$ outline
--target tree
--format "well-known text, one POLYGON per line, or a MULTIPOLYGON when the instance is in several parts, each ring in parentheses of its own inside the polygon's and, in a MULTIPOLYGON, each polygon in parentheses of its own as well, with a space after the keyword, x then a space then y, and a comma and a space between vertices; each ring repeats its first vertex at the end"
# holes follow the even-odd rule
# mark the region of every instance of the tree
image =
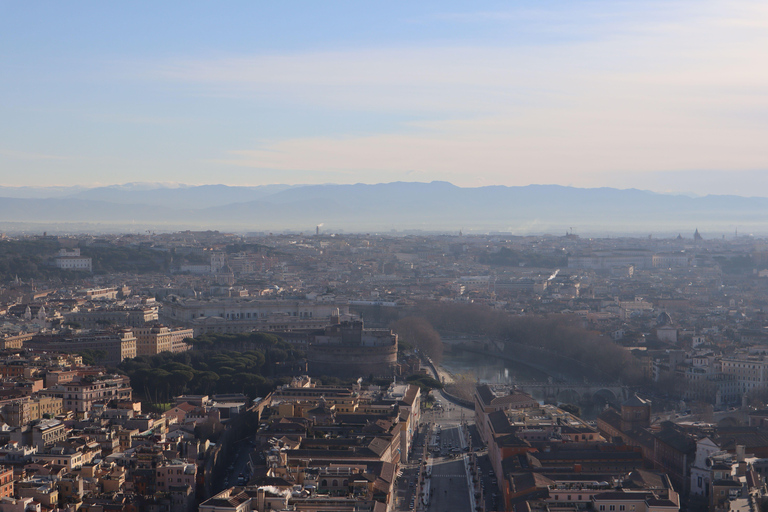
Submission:
POLYGON ((428 320, 422 317, 413 316, 409 316, 392 323, 390 327, 401 338, 407 343, 413 345, 422 353, 439 363, 441 361, 443 352, 443 344, 439 334, 428 320))
POLYGON ((422 392, 427 393, 433 389, 442 389, 443 385, 437 380, 431 377, 423 375, 415 374, 410 376, 406 377, 406 381, 413 384, 419 386, 422 392))

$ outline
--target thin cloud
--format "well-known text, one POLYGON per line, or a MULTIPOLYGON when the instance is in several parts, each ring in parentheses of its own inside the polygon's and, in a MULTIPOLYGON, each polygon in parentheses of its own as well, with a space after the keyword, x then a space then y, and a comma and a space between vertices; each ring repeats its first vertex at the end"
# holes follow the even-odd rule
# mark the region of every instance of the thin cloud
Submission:
POLYGON ((4 149, 0 149, 0 156, 13 159, 24 160, 68 160, 72 158, 68 156, 26 152, 4 149))

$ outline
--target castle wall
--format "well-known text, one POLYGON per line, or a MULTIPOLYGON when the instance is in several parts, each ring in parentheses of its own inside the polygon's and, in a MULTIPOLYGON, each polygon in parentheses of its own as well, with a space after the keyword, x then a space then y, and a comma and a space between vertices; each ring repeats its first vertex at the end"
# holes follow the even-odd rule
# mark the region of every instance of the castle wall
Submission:
POLYGON ((367 377, 371 375, 378 377, 390 377, 395 374, 397 363, 397 343, 382 347, 371 347, 337 344, 310 345, 307 354, 310 375, 315 376, 330 375, 344 378, 367 377))

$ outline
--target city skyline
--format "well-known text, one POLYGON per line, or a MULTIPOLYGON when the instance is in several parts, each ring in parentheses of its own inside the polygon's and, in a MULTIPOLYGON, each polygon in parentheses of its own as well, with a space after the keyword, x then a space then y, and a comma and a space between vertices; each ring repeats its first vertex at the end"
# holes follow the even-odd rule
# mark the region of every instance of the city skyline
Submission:
POLYGON ((768 9, 756 2, 526 3, 490 3, 481 10, 467 2, 371 5, 237 4, 227 9, 196 3, 124 6, 83 2, 39 8, 24 4, 1 5, 0 56, 9 71, 0 83, 0 92, 6 100, 0 108, 0 186, 74 185, 95 186, 134 182, 237 185, 448 181, 460 186, 551 184, 642 189, 665 193, 768 196, 768 163, 765 86, 768 79, 760 58, 767 48, 768 9))

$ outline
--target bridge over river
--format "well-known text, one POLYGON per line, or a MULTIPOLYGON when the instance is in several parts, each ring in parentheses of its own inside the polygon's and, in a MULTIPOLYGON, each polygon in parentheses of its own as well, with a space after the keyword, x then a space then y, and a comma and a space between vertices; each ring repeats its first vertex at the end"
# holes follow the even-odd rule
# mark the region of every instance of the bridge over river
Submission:
POLYGON ((545 362, 557 359, 561 364, 565 362, 579 369, 580 375, 589 375, 594 378, 604 377, 600 372, 581 361, 576 361, 561 355, 551 353, 538 348, 512 344, 516 350, 509 351, 487 350, 488 344, 483 344, 476 341, 461 340, 461 342, 453 344, 455 349, 486 356, 491 360, 504 360, 527 366, 549 377, 546 381, 513 381, 514 386, 529 393, 537 400, 586 405, 591 404, 601 405, 607 403, 618 405, 628 398, 630 393, 629 388, 618 383, 594 383, 583 377, 579 380, 555 371, 545 362))
POLYGON ((518 389, 529 393, 538 400, 553 401, 564 403, 577 404, 609 403, 619 405, 629 397, 629 388, 618 383, 608 384, 582 383, 559 383, 554 381, 545 383, 537 382, 515 382, 514 386, 518 389))

